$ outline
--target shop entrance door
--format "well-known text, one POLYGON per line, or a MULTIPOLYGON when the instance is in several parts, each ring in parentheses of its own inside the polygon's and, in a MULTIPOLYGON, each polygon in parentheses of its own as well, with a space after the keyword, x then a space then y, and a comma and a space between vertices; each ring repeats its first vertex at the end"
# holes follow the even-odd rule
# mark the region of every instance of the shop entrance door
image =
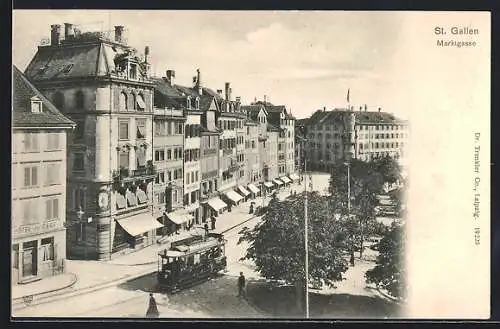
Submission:
POLYGON ((37 262, 38 258, 37 251, 37 240, 29 242, 23 244, 23 254, 22 258, 23 266, 22 264, 23 272, 23 277, 36 276, 37 274, 37 262))

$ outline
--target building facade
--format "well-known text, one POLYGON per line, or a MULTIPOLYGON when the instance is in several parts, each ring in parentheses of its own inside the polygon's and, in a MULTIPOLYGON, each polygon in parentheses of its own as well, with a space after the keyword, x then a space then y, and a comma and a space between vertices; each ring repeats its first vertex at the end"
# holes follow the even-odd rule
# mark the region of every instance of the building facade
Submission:
POLYGON ((51 45, 38 47, 38 51, 26 70, 26 75, 63 113, 77 123, 76 129, 68 141, 68 166, 67 221, 83 225, 70 225, 68 232, 68 250, 71 258, 109 260, 112 254, 149 245, 155 242, 157 228, 163 226, 153 216, 153 185, 156 175, 153 163, 153 82, 149 76, 148 46, 143 55, 125 44, 124 26, 115 26, 114 37, 105 32, 82 32, 73 28, 72 24, 65 24, 64 38, 60 32, 60 25, 51 25, 51 45))
POLYGON ((66 154, 66 135, 76 125, 60 113, 58 109, 34 87, 18 69, 13 67, 13 103, 12 164, 12 216, 11 220, 12 236, 12 262, 11 271, 12 284, 25 283, 59 273, 63 270, 63 262, 66 257, 66 154))
POLYGON ((390 113, 382 112, 380 108, 376 111, 368 111, 366 106, 358 111, 342 109, 338 109, 330 111, 322 110, 315 112, 307 122, 307 132, 308 162, 313 169, 325 170, 337 161, 342 161, 349 156, 365 161, 369 161, 387 155, 403 161, 406 155, 405 148, 409 136, 408 125, 406 121, 399 119, 390 113))
MULTIPOLYGON (((154 215, 157 220, 163 223, 163 228, 158 229, 157 234, 163 236, 170 235, 186 226, 187 217, 180 217, 182 220, 171 221, 167 214, 177 211, 183 208, 184 185, 184 128, 186 119, 182 105, 182 97, 177 101, 167 97, 171 88, 170 81, 166 79, 157 79, 155 84, 154 105, 154 124, 153 128, 154 134, 153 140, 154 162, 157 172, 153 191, 154 195, 154 215)), ((170 76, 175 73, 171 71, 166 75, 170 76)))

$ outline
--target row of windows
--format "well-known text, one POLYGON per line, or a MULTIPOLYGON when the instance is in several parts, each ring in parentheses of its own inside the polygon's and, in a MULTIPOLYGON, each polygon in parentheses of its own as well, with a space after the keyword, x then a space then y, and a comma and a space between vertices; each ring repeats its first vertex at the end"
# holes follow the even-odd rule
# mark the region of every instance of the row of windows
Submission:
POLYGON ((15 215, 21 218, 21 225, 29 225, 38 223, 41 219, 46 221, 59 219, 62 213, 61 208, 60 196, 52 196, 48 197, 38 197, 26 199, 22 199, 14 201, 15 215), (43 210, 39 208, 43 206, 43 210))
POLYGON ((200 157, 200 150, 198 149, 190 149, 184 151, 184 158, 185 162, 198 161, 199 161, 200 157))
POLYGON ((244 162, 245 157, 244 154, 238 154, 237 157, 237 162, 244 162))
POLYGON ((139 93, 139 94, 132 93, 128 94, 127 92, 123 91, 122 91, 119 96, 119 110, 122 111, 145 111, 146 107, 145 100, 143 95, 139 93))
POLYGON ((192 171, 194 172, 190 172, 186 173, 186 184, 188 184, 195 183, 199 181, 199 171, 192 171))
POLYGON ((184 132, 184 123, 182 122, 159 121, 155 121, 155 130, 154 132, 155 136, 167 136, 183 134, 184 132))
POLYGON ((251 140, 253 141, 247 141, 249 140, 245 141, 245 148, 248 149, 254 149, 256 148, 256 144, 255 141, 251 140))
POLYGON ((14 145, 14 150, 25 153, 45 151, 54 151, 61 150, 63 146, 61 140, 60 133, 49 133, 29 132, 23 134, 22 139, 22 146, 20 150, 17 149, 17 145, 14 145), (43 145, 43 149, 41 149, 41 144, 43 145))
MULTIPOLYGON (((386 139, 403 138, 407 138, 408 136, 408 134, 404 133, 388 133, 386 134, 374 134, 374 136, 372 135, 375 139, 386 139)), ((358 138, 369 138, 369 134, 359 134, 358 138)))
POLYGON ((180 160, 183 158, 182 155, 182 148, 167 148, 165 153, 165 149, 156 149, 154 155, 154 161, 157 162, 168 160, 180 160), (166 158, 165 156, 166 153, 166 158))
POLYGON ((39 163, 22 164, 23 170, 23 187, 37 187, 42 185, 42 184, 46 186, 51 185, 61 184, 61 174, 62 170, 60 162, 49 162, 41 164, 39 163), (45 171, 41 176, 40 171, 45 171))
MULTIPOLYGON (((222 130, 229 130, 242 129, 243 127, 243 120, 228 120, 220 119, 218 122, 218 128, 222 130)), ((248 132, 248 127, 247 130, 248 132)))
POLYGON ((199 200, 199 195, 200 191, 198 190, 185 194, 184 197, 184 205, 187 206, 196 202, 199 200))
MULTIPOLYGON (((131 139, 130 137, 130 133, 129 128, 130 124, 129 120, 120 120, 119 123, 119 140, 127 140, 131 139)), ((146 137, 146 120, 144 119, 137 119, 136 122, 136 133, 135 138, 138 139, 145 139, 146 137)))
MULTIPOLYGON (((130 166, 130 151, 126 150, 122 150, 118 152, 118 167, 128 169, 130 166)), ((137 168, 144 167, 146 164, 146 152, 145 148, 142 147, 138 147, 135 151, 135 164, 137 168)))
POLYGON ((174 169, 176 170, 166 171, 159 171, 155 179, 155 183, 158 184, 162 184, 170 182, 174 180, 181 179, 182 177, 182 169, 174 169))
POLYGON ((235 148, 236 146, 236 139, 234 138, 231 138, 227 139, 222 139, 219 141, 219 145, 220 149, 228 149, 235 148))
MULTIPOLYGON (((399 125, 387 124, 385 125, 359 125, 359 130, 402 130, 406 129, 404 125, 399 125)), ((312 126, 312 130, 333 130, 333 131, 341 129, 342 127, 334 124, 332 125, 318 125, 312 126)))
MULTIPOLYGON (((160 191, 160 192, 155 193, 155 200, 157 204, 164 204, 166 201, 166 195, 164 191, 160 191)), ((172 190, 172 203, 175 204, 180 202, 179 197, 181 195, 176 189, 172 190)))
POLYGON ((186 125, 185 130, 185 138, 200 137, 201 137, 201 125, 197 124, 193 124, 189 125, 186 125))

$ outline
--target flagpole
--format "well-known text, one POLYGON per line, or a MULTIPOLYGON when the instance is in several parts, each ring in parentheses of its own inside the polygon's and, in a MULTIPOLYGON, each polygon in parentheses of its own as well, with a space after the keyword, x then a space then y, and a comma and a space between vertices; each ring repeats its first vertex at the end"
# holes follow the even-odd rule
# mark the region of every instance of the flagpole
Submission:
MULTIPOLYGON (((306 319, 309 318, 309 297, 308 278, 309 274, 308 265, 309 260, 308 253, 308 216, 307 209, 308 203, 307 186, 309 182, 305 182, 305 192, 304 209, 305 231, 305 292, 306 316, 305 314, 306 319)), ((305 159, 304 164, 304 170, 307 177, 307 159, 305 159)))

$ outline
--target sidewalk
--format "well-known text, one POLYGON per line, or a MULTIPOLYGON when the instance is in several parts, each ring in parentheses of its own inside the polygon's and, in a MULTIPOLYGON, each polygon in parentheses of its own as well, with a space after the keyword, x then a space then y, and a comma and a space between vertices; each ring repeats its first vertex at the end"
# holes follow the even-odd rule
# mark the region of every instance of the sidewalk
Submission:
POLYGON ((60 290, 71 287, 76 283, 78 279, 76 275, 72 273, 65 273, 63 274, 57 275, 45 278, 38 281, 26 284, 18 284, 12 286, 12 293, 11 297, 13 301, 14 300, 22 298, 28 296, 38 295, 51 292, 60 290))
MULTIPOLYGON (((66 273, 52 277, 44 278, 42 280, 27 284, 12 286, 12 299, 15 300, 27 296, 33 296, 53 293, 58 291, 62 294, 64 290, 70 288, 69 292, 74 292, 80 290, 90 289, 102 285, 110 284, 128 278, 136 277, 156 269, 157 259, 157 253, 165 248, 167 243, 187 237, 194 232, 187 231, 173 237, 164 244, 155 244, 134 252, 116 258, 106 262, 100 261, 94 261, 66 260, 66 273)), ((222 233, 245 222, 255 216, 249 213, 250 202, 254 201, 256 206, 262 206, 262 197, 257 197, 232 208, 232 212, 226 212, 218 217, 214 232, 222 233)), ((286 198, 290 192, 290 187, 281 189, 278 195, 280 199, 286 198)), ((292 189, 297 189, 298 183, 292 183, 292 189)), ((267 196, 264 201, 266 205, 269 201, 271 196, 267 196)))

